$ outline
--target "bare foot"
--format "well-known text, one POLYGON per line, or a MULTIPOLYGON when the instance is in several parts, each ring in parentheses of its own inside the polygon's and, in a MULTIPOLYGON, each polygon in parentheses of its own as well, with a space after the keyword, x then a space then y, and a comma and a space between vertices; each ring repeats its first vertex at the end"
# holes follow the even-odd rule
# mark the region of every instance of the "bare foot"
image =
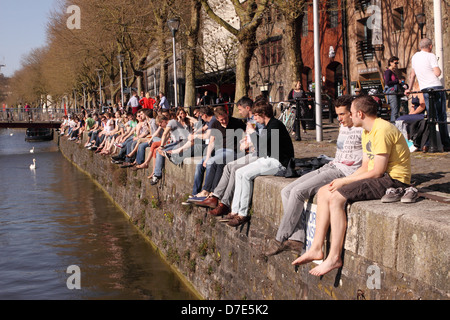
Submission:
POLYGON ((323 259, 323 254, 322 250, 315 251, 315 250, 310 249, 307 251, 302 255, 291 263, 294 265, 298 265, 305 264, 311 262, 315 260, 319 260, 323 259))
POLYGON ((321 263, 321 264, 309 271, 309 273, 315 276, 321 276, 329 272, 334 269, 339 268, 342 266, 342 262, 340 258, 336 258, 326 257, 328 258, 321 263))
POLYGON ((148 168, 148 165, 144 163, 142 164, 140 164, 136 166, 137 168, 141 169, 148 168))

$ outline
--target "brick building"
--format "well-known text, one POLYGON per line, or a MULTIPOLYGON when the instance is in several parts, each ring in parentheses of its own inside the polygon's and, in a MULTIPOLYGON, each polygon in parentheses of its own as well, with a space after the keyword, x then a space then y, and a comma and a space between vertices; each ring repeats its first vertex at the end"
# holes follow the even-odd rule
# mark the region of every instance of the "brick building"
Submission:
MULTIPOLYGON (((424 36, 434 40, 434 23, 433 0, 412 1, 400 0, 329 0, 320 2, 320 48, 322 84, 323 91, 333 98, 343 93, 353 93, 356 87, 362 87, 364 91, 376 87, 381 93, 383 86, 383 74, 387 66, 388 59, 392 56, 397 56, 400 60, 399 68, 400 76, 408 80, 410 72, 412 55, 418 50, 418 43, 422 35, 417 18, 417 14, 424 13, 425 21, 422 31, 424 36)), ((251 82, 250 96, 266 93, 273 101, 281 101, 285 99, 292 86, 287 68, 284 50, 287 40, 284 33, 284 17, 272 12, 260 28, 258 35, 259 47, 255 53, 250 74, 251 82)), ((314 70, 313 7, 310 2, 304 9, 304 15, 301 28, 301 50, 304 67, 302 82, 304 88, 311 88, 315 79, 314 70)), ((442 0, 442 24, 444 53, 450 52, 450 40, 447 25, 449 18, 449 5, 442 0)), ((443 68, 446 88, 450 88, 449 53, 444 58, 443 68)))

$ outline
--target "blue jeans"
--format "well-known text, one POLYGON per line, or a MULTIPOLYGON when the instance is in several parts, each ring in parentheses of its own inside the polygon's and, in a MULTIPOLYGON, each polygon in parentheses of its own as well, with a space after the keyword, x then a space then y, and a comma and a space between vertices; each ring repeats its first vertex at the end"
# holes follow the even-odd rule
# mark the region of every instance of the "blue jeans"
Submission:
POLYGON ((283 166, 277 159, 268 157, 263 157, 237 170, 235 177, 235 188, 231 211, 240 215, 241 216, 247 216, 252 198, 254 179, 259 176, 275 175, 283 166))
POLYGON ((219 181, 221 177, 217 178, 217 176, 222 174, 224 165, 234 160, 235 160, 236 155, 234 151, 230 149, 217 149, 214 154, 207 162, 204 168, 203 164, 206 159, 204 156, 199 164, 197 164, 195 173, 194 178, 193 195, 197 194, 203 189, 212 192, 219 181), (202 189, 203 181, 204 176, 205 178, 205 185, 202 189))
POLYGON ((146 148, 150 147, 153 142, 161 141, 160 140, 160 138, 156 137, 149 143, 150 142, 144 142, 139 145, 136 155, 136 162, 137 164, 141 164, 145 162, 145 154, 146 148))
POLYGON ((213 192, 215 188, 218 184, 220 180, 225 166, 236 159, 236 155, 234 150, 228 149, 219 149, 216 153, 214 157, 210 158, 206 165, 206 170, 205 181, 203 186, 203 190, 205 190, 209 192, 213 192))
POLYGON ((122 144, 123 146, 119 152, 118 157, 125 159, 127 152, 127 148, 128 144, 131 144, 133 137, 131 136, 125 140, 122 144))
MULTIPOLYGON (((162 171, 164 167, 165 163, 165 157, 161 155, 157 152, 156 157, 156 159, 154 171, 154 176, 158 177, 162 177, 162 171)), ((164 149, 166 151, 172 150, 181 146, 186 142, 181 141, 183 142, 174 142, 166 145, 164 149)))
POLYGON ((395 95, 387 95, 387 101, 390 106, 391 113, 390 122, 394 123, 397 119, 399 117, 400 105, 400 101, 399 96, 395 95))

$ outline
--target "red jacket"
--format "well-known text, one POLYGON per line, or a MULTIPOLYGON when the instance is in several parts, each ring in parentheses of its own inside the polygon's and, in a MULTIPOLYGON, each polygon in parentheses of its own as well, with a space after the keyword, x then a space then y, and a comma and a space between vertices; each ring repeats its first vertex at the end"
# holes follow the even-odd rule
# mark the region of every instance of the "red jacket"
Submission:
POLYGON ((153 98, 149 98, 143 97, 139 102, 142 107, 148 109, 153 109, 154 103, 156 102, 153 98))

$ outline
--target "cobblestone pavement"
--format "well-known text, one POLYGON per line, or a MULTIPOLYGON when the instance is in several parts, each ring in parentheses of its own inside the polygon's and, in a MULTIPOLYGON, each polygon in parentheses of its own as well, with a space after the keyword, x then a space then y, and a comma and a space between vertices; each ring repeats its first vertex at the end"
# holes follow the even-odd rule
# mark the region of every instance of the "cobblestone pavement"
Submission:
MULTIPOLYGON (((450 153, 425 153, 417 151, 411 154, 412 178, 412 183, 416 185, 421 191, 436 191, 447 194, 450 200, 450 153)), ((314 157, 323 154, 333 158, 336 150, 336 141, 338 134, 338 125, 337 121, 331 125, 327 120, 323 124, 323 138, 321 142, 316 142, 316 134, 315 130, 307 130, 307 133, 301 133, 301 141, 294 141, 295 157, 297 158, 314 157)))

